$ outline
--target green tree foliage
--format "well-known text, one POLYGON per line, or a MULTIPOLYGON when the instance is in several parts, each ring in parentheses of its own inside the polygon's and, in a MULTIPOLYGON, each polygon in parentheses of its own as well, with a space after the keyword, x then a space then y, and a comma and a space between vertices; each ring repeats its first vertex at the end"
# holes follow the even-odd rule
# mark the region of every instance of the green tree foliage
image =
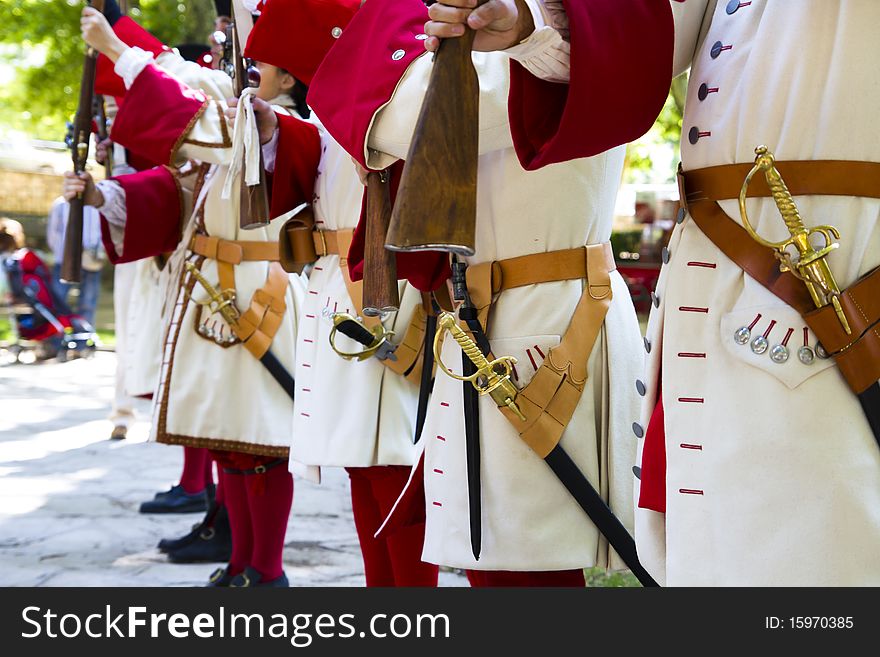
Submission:
MULTIPOLYGON (((0 86, 0 129, 21 130, 36 138, 62 140, 66 123, 76 110, 84 49, 79 30, 79 16, 85 0, 0 0, 0 62, 14 68, 14 77, 0 86)), ((210 0, 130 0, 128 14, 166 44, 175 45, 186 42, 205 43, 213 25, 214 3, 210 0)))

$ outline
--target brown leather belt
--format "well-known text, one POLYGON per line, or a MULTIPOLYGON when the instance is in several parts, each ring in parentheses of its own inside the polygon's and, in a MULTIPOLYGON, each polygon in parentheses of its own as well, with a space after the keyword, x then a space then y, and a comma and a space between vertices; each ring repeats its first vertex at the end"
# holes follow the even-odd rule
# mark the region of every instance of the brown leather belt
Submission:
MULTIPOLYGON (((679 170, 680 201, 702 232, 730 259, 753 278, 801 314, 827 351, 832 355, 852 390, 858 395, 880 379, 880 268, 872 270, 842 292, 840 298, 852 330, 852 335, 845 334, 831 305, 816 309, 804 283, 790 273, 779 271, 779 262, 772 250, 755 242, 741 225, 729 217, 720 207, 717 200, 738 198, 743 182, 753 163, 710 167, 686 172, 679 170)), ((776 162, 776 166, 793 196, 814 195, 880 197, 880 163, 829 160, 776 162)), ((749 187, 748 197, 771 197, 770 191, 764 179, 756 176, 749 187)))
MULTIPOLYGON (((496 294, 504 290, 540 283, 588 278, 585 253, 586 246, 577 248, 533 254, 470 266, 468 272, 469 277, 477 278, 481 276, 484 267, 491 267, 492 293, 496 294)), ((601 247, 604 258, 604 267, 606 273, 617 269, 610 243, 603 243, 601 247)))
POLYGON ((587 365, 612 300, 611 273, 616 267, 610 242, 576 248, 535 254, 469 266, 467 272, 467 287, 482 327, 486 328, 493 297, 504 290, 536 284, 569 280, 585 280, 586 284, 566 330, 557 345, 552 347, 530 382, 519 391, 516 401, 527 420, 522 421, 507 407, 498 407, 500 411, 513 426, 523 441, 542 458, 546 457, 558 444, 578 405, 588 377, 587 365))
MULTIPOLYGON (((236 325, 230 327, 238 339, 255 358, 260 359, 269 349, 276 333, 279 329, 287 307, 285 298, 288 282, 287 274, 279 264, 279 244, 275 241, 240 241, 226 240, 211 236, 198 234, 193 237, 190 249, 196 254, 217 261, 218 282, 221 290, 236 290, 235 266, 246 261, 265 261, 270 263, 266 283, 255 291, 247 308, 241 315, 236 325)), ((194 320, 199 324, 201 309, 194 320)))
POLYGON ((204 235, 195 235, 192 242, 192 252, 222 262, 232 264, 239 264, 245 261, 279 261, 279 244, 274 241, 237 241, 221 239, 217 237, 204 235))

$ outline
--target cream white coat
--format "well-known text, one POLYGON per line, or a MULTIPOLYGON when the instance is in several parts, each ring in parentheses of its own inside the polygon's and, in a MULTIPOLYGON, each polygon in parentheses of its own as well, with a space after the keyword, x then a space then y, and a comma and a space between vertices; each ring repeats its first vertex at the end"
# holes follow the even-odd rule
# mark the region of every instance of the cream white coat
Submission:
MULTIPOLYGON (((264 367, 240 344, 225 349, 196 333, 196 304, 188 301, 175 280, 175 303, 164 338, 163 358, 155 404, 152 437, 162 442, 271 455, 286 454, 290 439, 290 425, 293 403, 264 367)), ((156 62, 193 88, 200 89, 215 100, 193 126, 177 153, 179 164, 189 159, 212 164, 198 198, 190 225, 201 216, 209 235, 231 240, 276 241, 281 222, 246 231, 239 228, 239 205, 234 194, 232 199, 221 199, 221 192, 231 158, 230 130, 222 116, 220 103, 232 95, 231 82, 225 74, 164 54, 156 62)), ((300 276, 291 276, 285 296, 287 310, 270 350, 288 370, 293 372, 297 314, 305 283, 300 276)), ((255 290, 266 284, 268 262, 243 262, 235 267, 237 305, 241 311, 246 309, 255 290)), ((215 261, 206 259, 200 271, 216 287, 218 280, 215 261)), ((197 283, 191 296, 197 301, 204 301, 208 295, 197 283)), ((180 248, 187 249, 189 233, 186 229, 180 248)), ((223 323, 219 315, 216 319, 218 330, 223 323)), ((195 259, 187 250, 186 259, 195 259)))
MULTIPOLYGON (((438 371, 423 437, 427 524, 423 559, 436 564, 486 570, 556 570, 598 565, 621 566, 587 517, 545 463, 526 446, 488 397, 481 399, 482 556, 475 562, 470 548, 462 384, 438 371)), ((507 115, 508 58, 495 53, 474 55, 481 86, 476 256, 467 260, 471 264, 603 242, 609 240, 615 199, 625 155, 621 147, 594 157, 525 172, 513 151, 507 115)), ((614 300, 590 359, 588 386, 560 443, 627 526, 632 526, 631 458, 635 456, 635 439, 628 428, 638 407, 633 380, 642 363, 640 332, 627 288, 616 271, 612 275, 614 300)), ((518 358, 515 381, 520 387, 528 383, 547 352, 565 331, 582 291, 581 281, 563 281, 519 288, 501 293, 493 308, 488 336, 495 354, 518 358)), ((405 157, 431 69, 430 57, 424 55, 413 62, 388 105, 377 113, 367 145, 371 166, 383 166, 395 159, 405 157)), ((441 352, 445 363, 456 371, 461 371, 461 350, 448 336, 441 352)))
MULTIPOLYGON (((338 466, 411 465, 417 454, 413 440, 418 391, 417 386, 386 368, 373 358, 361 362, 344 360, 332 350, 329 340, 333 311, 355 313, 340 266, 340 256, 328 255, 319 258, 311 269, 299 319, 296 355, 296 395, 290 456, 292 472, 303 474, 303 466, 338 466)), ((322 152, 313 202, 316 225, 319 230, 353 229, 358 223, 364 191, 351 158, 314 118, 321 131, 322 152)), ((401 311, 385 319, 386 328, 397 330, 401 339, 421 298, 414 288, 401 283, 401 311)), ((340 334, 336 337, 338 348, 350 352, 362 351, 362 346, 340 334)))
MULTIPOLYGON (((669 247, 671 257, 658 282, 659 307, 653 311, 648 328, 647 393, 640 421, 645 428, 655 403, 661 365, 667 454, 667 515, 638 509, 635 535, 642 563, 667 585, 880 585, 880 453, 856 400, 829 359, 802 364, 795 353, 803 343, 803 318, 732 264, 687 217, 674 231, 669 247), (752 335, 762 334, 774 320, 769 342, 777 345, 791 327, 791 358, 782 365, 733 342, 734 330, 748 325, 761 313, 752 335)), ((685 169, 754 161, 754 147, 765 143, 779 160, 835 159, 880 161, 880 136, 876 124, 880 98, 879 3, 869 0, 775 2, 755 0, 729 15, 724 1, 689 0, 671 3, 676 19, 676 72, 692 65, 683 125, 682 161, 685 169), (686 138, 692 126, 712 133, 692 145, 686 138), (703 82, 719 90, 700 101, 696 92, 703 82), (729 47, 713 58, 709 52, 716 40, 729 47)), ((832 223, 842 232, 841 247, 829 257, 838 282, 844 287, 880 263, 880 199, 809 196, 795 198, 806 224, 832 223)), ((766 238, 780 240, 787 232, 770 199, 749 201, 750 220, 766 238)), ((728 216, 740 221, 736 200, 721 203, 728 216)))

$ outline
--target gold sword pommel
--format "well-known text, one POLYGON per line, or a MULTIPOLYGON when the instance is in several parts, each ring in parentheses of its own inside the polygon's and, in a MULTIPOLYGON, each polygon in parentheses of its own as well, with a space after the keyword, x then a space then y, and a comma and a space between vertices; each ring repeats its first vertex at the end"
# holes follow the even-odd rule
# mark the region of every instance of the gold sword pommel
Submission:
POLYGON ((823 225, 807 229, 792 196, 775 165, 774 155, 764 146, 759 146, 755 149, 756 157, 754 166, 747 175, 740 190, 739 205, 743 226, 752 238, 763 246, 773 249, 780 262, 780 271, 789 272, 804 282, 817 308, 832 304, 839 321, 847 334, 851 334, 851 329, 839 299, 840 291, 826 258, 829 253, 839 247, 840 232, 832 225, 823 225), (761 237, 750 223, 746 206, 746 199, 749 185, 752 179, 759 172, 763 172, 773 198, 790 234, 789 239, 778 242, 771 242, 761 237), (823 243, 817 249, 812 242, 813 235, 820 235, 823 243))
POLYGON ((436 363, 443 372, 454 379, 471 383, 481 396, 489 394, 499 407, 506 406, 524 422, 526 418, 515 401, 519 391, 511 380, 512 367, 517 362, 514 357, 505 356, 489 361, 471 337, 459 326, 454 314, 445 311, 438 318, 433 348, 436 363), (468 377, 461 376, 451 371, 442 361, 440 353, 446 331, 450 334, 478 370, 468 377))
POLYGON ((230 327, 234 329, 237 327, 240 316, 240 312, 234 303, 235 299, 235 290, 228 290, 218 291, 202 274, 196 266, 188 260, 185 264, 186 270, 199 282, 209 297, 207 301, 199 302, 193 299, 193 302, 199 305, 207 307, 211 314, 215 314, 219 313, 230 327))

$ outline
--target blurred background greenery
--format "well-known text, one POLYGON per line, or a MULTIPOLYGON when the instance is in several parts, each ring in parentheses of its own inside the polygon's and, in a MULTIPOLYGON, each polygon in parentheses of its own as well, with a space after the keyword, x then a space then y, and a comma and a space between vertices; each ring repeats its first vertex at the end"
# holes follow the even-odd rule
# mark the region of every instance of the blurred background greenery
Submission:
MULTIPOLYGON (((84 0, 0 0, 0 98, 0 132, 18 131, 37 139, 63 141, 66 121, 75 113, 84 48, 79 31, 79 15, 84 4, 84 0)), ((173 45, 190 42, 205 43, 212 28, 215 11, 212 0, 131 0, 127 3, 129 14, 166 44, 173 45)))

